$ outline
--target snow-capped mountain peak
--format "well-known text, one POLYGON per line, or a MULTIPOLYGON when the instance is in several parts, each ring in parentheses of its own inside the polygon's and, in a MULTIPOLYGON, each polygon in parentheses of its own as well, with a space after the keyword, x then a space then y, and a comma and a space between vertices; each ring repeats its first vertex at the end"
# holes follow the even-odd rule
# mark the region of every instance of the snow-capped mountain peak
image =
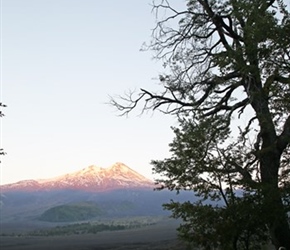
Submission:
POLYGON ((108 168, 103 168, 98 166, 92 165, 75 172, 49 179, 22 181, 15 183, 0 186, 2 192, 13 191, 17 190, 22 191, 28 190, 30 191, 47 190, 66 189, 83 190, 96 192, 128 188, 153 188, 154 184, 153 181, 150 180, 141 175, 124 164, 119 162, 118 162, 108 168))

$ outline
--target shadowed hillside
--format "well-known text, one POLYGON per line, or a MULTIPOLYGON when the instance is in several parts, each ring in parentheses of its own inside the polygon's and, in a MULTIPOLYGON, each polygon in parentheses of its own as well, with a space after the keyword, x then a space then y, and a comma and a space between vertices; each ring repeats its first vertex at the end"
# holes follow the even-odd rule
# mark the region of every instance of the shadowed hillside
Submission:
POLYGON ((96 217, 101 216, 106 214, 106 212, 101 209, 98 205, 90 202, 79 202, 81 203, 77 203, 57 206, 49 209, 44 212, 39 218, 39 220, 53 222, 69 222, 85 220, 96 217))

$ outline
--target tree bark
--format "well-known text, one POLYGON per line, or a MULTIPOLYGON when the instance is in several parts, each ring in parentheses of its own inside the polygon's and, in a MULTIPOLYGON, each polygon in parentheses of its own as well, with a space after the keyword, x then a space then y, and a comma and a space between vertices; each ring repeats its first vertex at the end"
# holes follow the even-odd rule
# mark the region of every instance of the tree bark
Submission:
MULTIPOLYGON (((287 214, 284 209, 283 203, 278 185, 278 171, 280 163, 280 154, 277 149, 276 152, 266 152, 261 158, 261 173, 262 187, 262 191, 264 198, 263 205, 266 212, 266 219, 269 229, 270 235, 272 242, 277 249, 282 246, 289 250, 290 250, 290 231, 287 214)), ((272 150, 275 151, 275 149, 272 150)))
POLYGON ((262 140, 262 144, 261 149, 257 151, 257 156, 260 161, 260 169, 263 199, 263 205, 267 216, 266 220, 268 225, 271 239, 276 249, 283 246, 288 250, 290 250, 290 229, 287 215, 284 209, 282 198, 279 189, 278 182, 280 163, 282 151, 277 143, 278 142, 278 138, 269 108, 268 98, 264 93, 261 87, 262 85, 259 77, 250 79, 252 80, 248 82, 250 100, 252 100, 251 104, 257 115, 260 128, 260 133, 262 140))
POLYGON ((281 247, 285 247, 288 250, 290 249, 290 231, 286 213, 284 212, 281 197, 274 197, 274 202, 276 202, 276 205, 273 212, 275 217, 273 219, 269 224, 270 234, 273 243, 277 250, 281 247))

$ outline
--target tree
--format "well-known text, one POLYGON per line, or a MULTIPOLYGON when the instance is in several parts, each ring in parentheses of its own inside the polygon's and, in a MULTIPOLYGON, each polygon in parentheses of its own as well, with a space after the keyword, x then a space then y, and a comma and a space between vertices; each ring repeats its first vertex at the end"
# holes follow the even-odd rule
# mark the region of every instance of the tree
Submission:
POLYGON ((179 11, 166 0, 161 0, 153 5, 155 12, 165 10, 167 15, 158 21, 152 35, 152 41, 147 48, 154 51, 155 58, 164 62, 166 72, 158 77, 164 90, 160 92, 152 92, 142 88, 139 93, 131 93, 120 100, 112 99, 112 104, 120 110, 123 115, 127 114, 143 101, 143 110, 159 110, 178 119, 180 126, 174 129, 175 139, 170 145, 172 157, 159 161, 152 161, 154 172, 163 175, 157 181, 161 189, 180 190, 193 190, 202 199, 197 203, 179 203, 173 202, 164 206, 173 211, 173 216, 182 218, 184 223, 179 230, 186 239, 194 241, 208 249, 215 246, 225 249, 250 249, 255 247, 257 240, 265 240, 269 237, 277 249, 282 246, 290 250, 289 207, 290 201, 289 182, 290 162, 290 15, 283 0, 187 0, 186 9, 179 11), (222 201, 217 205, 204 203, 209 200, 213 202, 222 201))
MULTIPOLYGON (((2 113, 2 108, 6 107, 6 105, 0 102, 0 109, 1 107, 0 114, 0 120, 4 115, 3 111, 2 113)), ((2 208, 3 204, 2 197, 3 199, 3 195, 1 192, 0 199, 0 209, 2 208)), ((3 149, 3 148, 0 147, 0 157, 2 157, 2 155, 5 155, 5 153, 3 149)), ((1 158, 0 159, 0 164, 1 162, 1 158)))
MULTIPOLYGON (((2 113, 2 108, 6 107, 6 105, 0 102, 0 109, 1 107, 0 113, 0 117, 1 119, 4 115, 3 111, 2 113)), ((0 148, 0 156, 3 155, 5 155, 5 153, 3 149, 4 148, 0 148)), ((0 162, 1 164, 1 159, 0 162)))

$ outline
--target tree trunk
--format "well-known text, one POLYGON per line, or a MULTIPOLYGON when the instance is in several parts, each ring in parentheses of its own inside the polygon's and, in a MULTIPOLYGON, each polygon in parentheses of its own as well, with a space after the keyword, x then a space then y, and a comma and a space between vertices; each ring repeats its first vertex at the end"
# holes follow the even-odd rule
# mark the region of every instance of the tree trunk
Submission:
POLYGON ((282 220, 270 226, 270 233, 272 240, 272 242, 275 246, 277 250, 281 247, 284 247, 288 250, 290 249, 290 232, 288 223, 286 217, 282 222, 282 220))
POLYGON ((269 227, 269 231, 272 242, 277 249, 282 246, 289 250, 290 250, 290 229, 287 215, 284 208, 280 192, 278 185, 278 172, 280 164, 280 154, 274 149, 268 152, 261 157, 261 167, 262 189, 264 200, 263 206, 266 212, 265 216, 267 217, 266 220, 269 227))
POLYGON ((275 202, 275 207, 273 215, 272 220, 269 224, 270 234, 272 241, 272 242, 275 246, 277 250, 280 247, 284 247, 288 250, 290 250, 290 230, 287 215, 284 211, 284 209, 281 198, 275 199, 277 197, 274 197, 273 202, 275 202))
MULTIPOLYGON (((260 127, 260 135, 262 139, 262 148, 256 152, 260 162, 260 170, 262 186, 263 201, 263 205, 265 213, 264 215, 268 225, 270 236, 274 245, 278 249, 283 246, 288 250, 290 250, 290 230, 286 212, 285 212, 278 184, 279 170, 282 151, 277 149, 277 136, 275 127, 269 107, 268 98, 263 90, 259 74, 259 69, 257 65, 257 69, 251 73, 257 77, 249 80, 249 97, 253 100, 251 104, 257 115, 260 127)), ((255 61, 254 61, 252 66, 256 66, 255 61)))

